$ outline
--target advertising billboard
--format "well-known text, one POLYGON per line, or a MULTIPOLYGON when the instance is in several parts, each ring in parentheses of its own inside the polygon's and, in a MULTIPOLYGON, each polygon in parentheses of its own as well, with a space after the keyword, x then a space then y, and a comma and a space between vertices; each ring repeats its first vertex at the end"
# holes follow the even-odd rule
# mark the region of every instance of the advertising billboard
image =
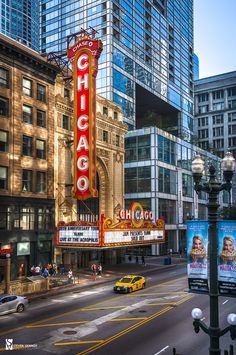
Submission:
POLYGON ((188 221, 187 224, 187 268, 189 289, 197 291, 206 292, 209 290, 208 287, 208 222, 204 221, 188 221))
POLYGON ((219 221, 218 224, 218 277, 219 293, 228 295, 228 296, 232 295, 236 296, 236 221, 219 221))

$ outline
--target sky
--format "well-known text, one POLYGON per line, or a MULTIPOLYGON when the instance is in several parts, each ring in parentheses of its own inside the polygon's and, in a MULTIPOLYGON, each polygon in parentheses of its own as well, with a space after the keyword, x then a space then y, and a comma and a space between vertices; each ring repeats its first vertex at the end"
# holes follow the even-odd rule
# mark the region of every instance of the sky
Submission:
POLYGON ((202 78, 227 72, 236 71, 236 0, 194 0, 194 51, 197 55, 199 59, 199 78, 202 78))

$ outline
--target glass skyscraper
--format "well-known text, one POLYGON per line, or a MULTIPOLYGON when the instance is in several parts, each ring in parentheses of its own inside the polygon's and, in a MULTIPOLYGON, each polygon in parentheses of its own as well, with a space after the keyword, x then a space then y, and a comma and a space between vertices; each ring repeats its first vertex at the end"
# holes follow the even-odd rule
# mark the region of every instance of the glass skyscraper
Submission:
POLYGON ((0 33, 13 39, 16 40, 37 51, 39 51, 39 25, 40 21, 39 8, 39 0, 0 0, 1 19, 0 24, 0 33))
POLYGON ((80 0, 41 0, 41 51, 48 52, 66 51, 66 36, 91 27, 98 31, 97 37, 102 39, 104 47, 99 63, 99 70, 97 80, 97 93, 121 105, 124 113, 124 120, 128 125, 130 130, 137 128, 154 125, 186 140, 191 141, 193 126, 193 5, 193 0, 80 0))

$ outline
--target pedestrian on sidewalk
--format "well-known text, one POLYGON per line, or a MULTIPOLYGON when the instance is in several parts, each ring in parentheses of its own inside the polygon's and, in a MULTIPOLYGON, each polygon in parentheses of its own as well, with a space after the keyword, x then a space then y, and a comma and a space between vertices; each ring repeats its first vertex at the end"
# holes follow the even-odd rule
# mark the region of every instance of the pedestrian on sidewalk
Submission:
POLYGON ((97 271, 97 266, 94 262, 94 264, 92 264, 91 268, 93 276, 93 281, 96 281, 97 271))
POLYGON ((98 270, 97 274, 100 278, 102 275, 102 267, 101 262, 98 266, 98 270))
POLYGON ((43 275, 46 280, 49 276, 49 273, 47 269, 48 268, 45 268, 43 274, 43 275))
POLYGON ((179 257, 182 258, 182 255, 183 251, 181 247, 179 249, 179 257))
POLYGON ((73 283, 73 274, 71 269, 69 269, 68 274, 68 281, 69 283, 73 283))
POLYGON ((136 264, 140 263, 139 262, 139 259, 137 255, 136 257, 136 264))
POLYGON ((129 262, 130 264, 132 260, 132 256, 130 254, 128 257, 129 262))
POLYGON ((35 274, 35 266, 33 265, 30 270, 32 276, 36 275, 35 274))
POLYGON ((146 266, 144 254, 142 257, 142 265, 146 266))

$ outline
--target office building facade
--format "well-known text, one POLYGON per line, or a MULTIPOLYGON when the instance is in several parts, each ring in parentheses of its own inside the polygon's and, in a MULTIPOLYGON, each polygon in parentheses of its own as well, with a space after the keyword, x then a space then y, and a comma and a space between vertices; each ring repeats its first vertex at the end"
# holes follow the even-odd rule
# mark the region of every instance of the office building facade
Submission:
POLYGON ((39 0, 13 0, 9 1, 5 0, 1 0, 0 3, 1 18, 0 27, 0 33, 13 39, 29 47, 36 51, 39 51, 39 18, 40 20, 39 11, 39 0))
MULTIPOLYGON (((205 78, 195 81, 195 114, 194 125, 197 136, 198 145, 202 148, 210 151, 222 158, 229 149, 236 159, 236 71, 233 72, 225 73, 205 78)), ((231 202, 236 203, 236 182, 234 177, 231 202)))
POLYGON ((103 41, 104 47, 99 63, 99 70, 97 78, 97 92, 102 96, 118 104, 123 108, 124 120, 128 125, 130 130, 152 125, 157 126, 189 141, 191 140, 193 129, 193 2, 189 0, 167 0, 146 0, 118 1, 114 0, 104 1, 72 1, 59 0, 55 1, 41 0, 41 52, 66 52, 66 37, 83 29, 93 28, 98 31, 97 36, 103 41))
MULTIPOLYGON (((205 162, 205 170, 208 175, 209 164, 213 164, 217 171, 220 175, 220 163, 221 159, 216 156, 170 134, 155 127, 151 127, 133 131, 126 134, 125 143, 126 160, 125 167, 125 199, 126 209, 133 202, 138 202, 142 204, 145 209, 154 211, 154 219, 164 218, 166 225, 166 241, 164 244, 149 246, 142 250, 137 250, 137 254, 143 253, 155 255, 167 253, 168 249, 172 249, 173 252, 178 252, 181 247, 182 251, 186 246, 186 238, 187 230, 186 221, 192 219, 207 220, 207 194, 201 191, 198 196, 194 190, 191 167, 195 154, 199 153, 205 162)), ((220 195, 220 201, 221 207, 226 201, 225 196, 222 192, 220 195)))

